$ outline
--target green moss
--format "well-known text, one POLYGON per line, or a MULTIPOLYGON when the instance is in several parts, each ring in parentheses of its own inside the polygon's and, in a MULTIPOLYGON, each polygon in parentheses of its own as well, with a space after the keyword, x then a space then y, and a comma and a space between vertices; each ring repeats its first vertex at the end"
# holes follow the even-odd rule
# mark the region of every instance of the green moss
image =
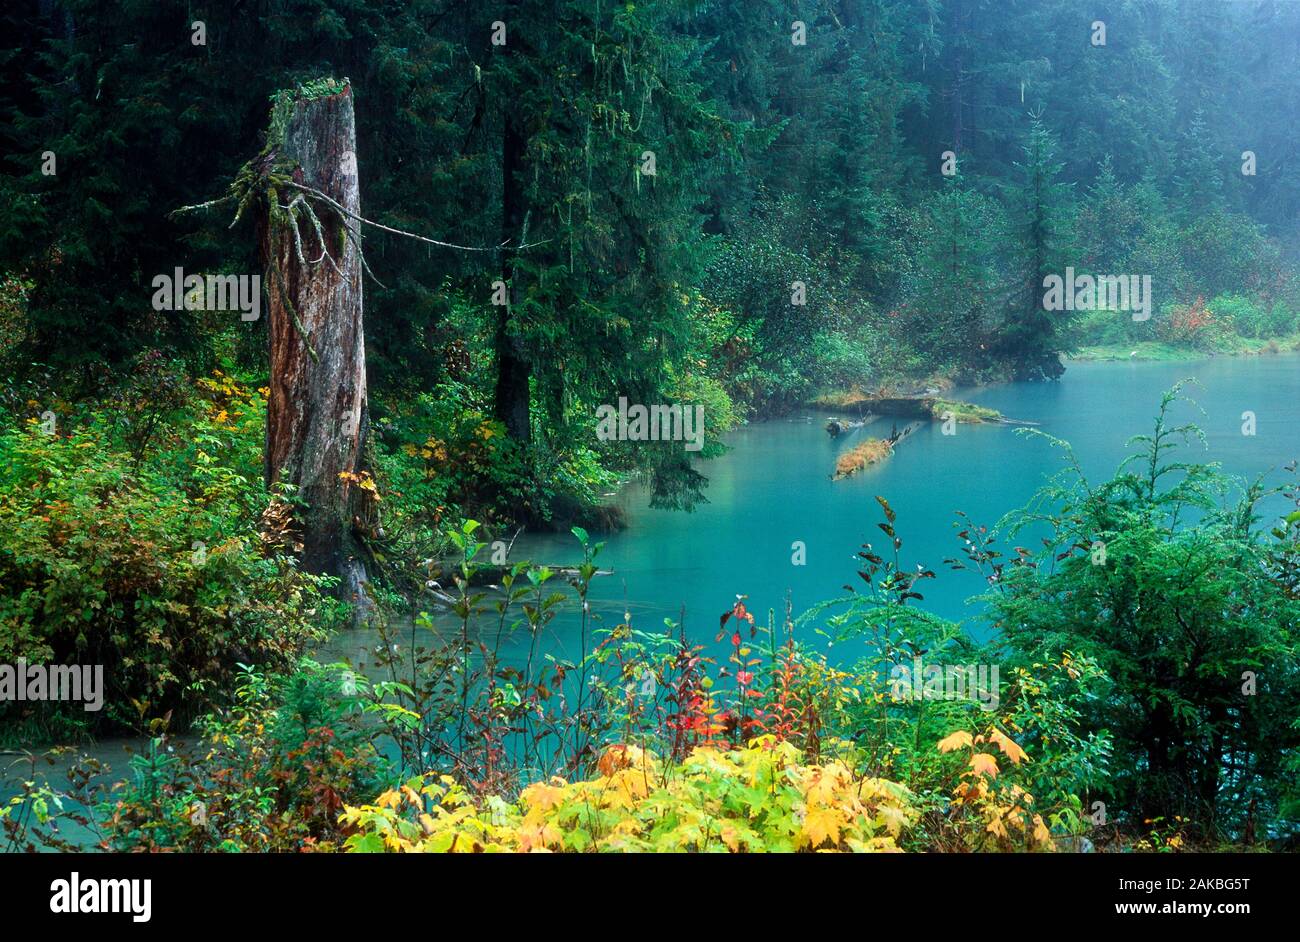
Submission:
POLYGON ((937 418, 941 417, 950 411, 957 422, 967 424, 999 423, 1004 420, 1002 414, 996 410, 960 401, 935 398, 932 413, 937 418))
POLYGON ((279 147, 283 142, 284 133, 293 110, 293 105, 300 101, 311 101, 341 93, 349 87, 349 79, 345 77, 340 81, 330 77, 322 77, 303 84, 276 92, 271 98, 272 103, 269 122, 267 144, 262 153, 264 156, 279 147))

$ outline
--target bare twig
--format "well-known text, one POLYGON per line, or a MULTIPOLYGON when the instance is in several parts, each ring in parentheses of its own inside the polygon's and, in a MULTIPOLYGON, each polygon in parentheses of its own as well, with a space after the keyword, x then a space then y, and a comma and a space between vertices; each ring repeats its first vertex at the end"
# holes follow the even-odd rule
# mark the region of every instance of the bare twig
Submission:
MULTIPOLYGON (((508 241, 497 246, 483 247, 466 246, 433 239, 406 231, 393 228, 368 219, 350 211, 320 190, 291 180, 289 185, 323 199, 338 211, 360 222, 393 234, 411 238, 434 245, 465 251, 488 252, 496 252, 509 247, 508 241)), ((527 243, 515 247, 515 251, 544 244, 551 240, 544 240, 539 242, 527 243)))

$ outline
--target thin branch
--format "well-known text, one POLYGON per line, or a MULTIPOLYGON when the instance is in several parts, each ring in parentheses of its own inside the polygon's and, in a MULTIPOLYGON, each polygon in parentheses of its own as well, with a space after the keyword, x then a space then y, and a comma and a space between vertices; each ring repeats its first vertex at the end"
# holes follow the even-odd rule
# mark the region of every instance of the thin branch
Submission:
POLYGON ((388 288, 374 273, 370 267, 363 249, 360 228, 351 223, 345 216, 339 215, 339 221, 347 232, 352 235, 357 247, 357 253, 364 270, 379 287, 388 288))
MULTIPOLYGON (((393 234, 411 238, 434 245, 465 251, 486 252, 496 252, 508 247, 508 241, 492 247, 477 247, 461 245, 428 238, 417 234, 383 225, 352 212, 344 207, 320 190, 290 180, 289 185, 323 199, 338 211, 360 222, 393 234)), ((551 240, 545 240, 538 242, 526 243, 514 248, 516 251, 544 244, 551 240)))
POLYGON ((321 246, 321 255, 309 264, 315 266, 323 260, 328 260, 336 273, 342 278, 342 272, 333 258, 328 252, 327 242, 320 222, 309 202, 300 194, 285 208, 289 210, 296 229, 297 225, 297 217, 292 211, 295 206, 301 203, 312 223, 316 234, 321 246))
POLYGON ((183 206, 176 209, 168 213, 168 218, 173 218, 186 213, 205 210, 227 203, 235 199, 235 194, 229 194, 223 197, 198 204, 183 206))

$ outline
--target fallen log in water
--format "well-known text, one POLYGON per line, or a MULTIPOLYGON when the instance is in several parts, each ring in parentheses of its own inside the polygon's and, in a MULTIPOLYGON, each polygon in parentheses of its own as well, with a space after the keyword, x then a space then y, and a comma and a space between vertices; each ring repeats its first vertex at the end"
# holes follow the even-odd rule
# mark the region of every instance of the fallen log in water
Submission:
POLYGON ((833 480, 838 480, 852 475, 892 455, 892 443, 882 439, 867 439, 837 457, 833 480))
POLYGON ((836 438, 848 431, 859 428, 867 424, 869 420, 865 419, 861 420, 843 420, 835 417, 831 417, 826 424, 826 429, 832 438, 836 438))
POLYGON ((910 418, 931 419, 935 417, 935 404, 940 401, 930 395, 921 397, 879 397, 868 400, 863 405, 872 412, 879 415, 910 418))
POLYGON ((1008 421, 996 410, 958 400, 932 396, 913 397, 881 397, 866 403, 866 407, 877 414, 937 421, 944 421, 950 416, 962 424, 1001 424, 1008 421))
POLYGON ((832 479, 839 480, 852 475, 891 456, 895 445, 921 426, 919 421, 905 425, 901 430, 895 425, 891 430, 891 434, 885 439, 868 439, 839 455, 836 460, 836 467, 832 479))
POLYGON ((893 417, 934 421, 945 421, 950 417, 960 424, 986 424, 1037 425, 1033 422, 1007 418, 996 410, 958 400, 929 395, 925 396, 884 396, 866 397, 851 404, 867 411, 868 417, 858 420, 846 420, 834 417, 827 421, 826 429, 832 438, 867 424, 875 417, 893 417))

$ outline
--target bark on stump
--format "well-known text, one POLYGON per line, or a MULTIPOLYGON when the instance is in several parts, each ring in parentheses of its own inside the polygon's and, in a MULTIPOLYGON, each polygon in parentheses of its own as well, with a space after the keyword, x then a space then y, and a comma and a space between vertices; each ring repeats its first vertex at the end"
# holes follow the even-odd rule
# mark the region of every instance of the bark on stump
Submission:
MULTIPOLYGON (((277 194, 282 205, 301 195, 311 202, 324 235, 324 246, 313 224, 304 218, 276 225, 262 218, 260 245, 269 302, 270 378, 264 474, 268 487, 283 480, 293 483, 305 507, 299 509, 305 570, 341 576, 345 593, 357 601, 359 618, 367 605, 364 548, 354 531, 354 521, 371 519, 374 498, 356 483, 363 469, 368 419, 364 348, 360 245, 352 233, 361 230, 358 222, 347 230, 338 211, 316 196, 295 190, 277 194)), ((301 95, 291 103, 272 160, 297 166, 292 179, 327 195, 349 213, 360 216, 353 99, 349 85, 337 92, 316 97, 301 95)))

